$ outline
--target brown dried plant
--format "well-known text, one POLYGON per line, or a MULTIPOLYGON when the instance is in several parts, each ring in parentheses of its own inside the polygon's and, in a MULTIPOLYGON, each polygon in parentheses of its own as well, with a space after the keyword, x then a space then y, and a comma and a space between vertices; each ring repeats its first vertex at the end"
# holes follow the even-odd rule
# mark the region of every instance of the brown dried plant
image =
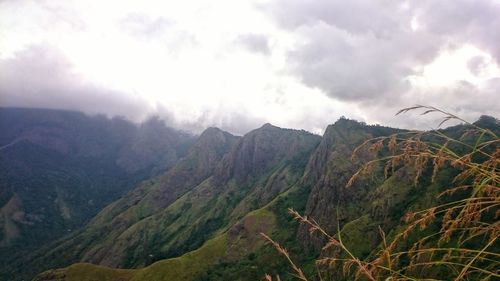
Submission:
MULTIPOLYGON (((376 154, 386 148, 388 155, 368 161, 348 181, 348 187, 372 170, 374 166, 383 163, 386 178, 402 167, 410 167, 414 173, 413 183, 417 186, 425 171, 431 170, 431 181, 435 181, 440 170, 450 167, 454 168, 458 173, 448 187, 438 197, 446 202, 417 211, 408 213, 404 218, 406 226, 388 241, 384 232, 380 229, 382 244, 379 250, 374 249, 373 254, 364 260, 353 255, 341 240, 340 229, 336 236, 330 235, 317 223, 312 219, 302 216, 293 210, 289 210, 296 220, 309 226, 310 232, 317 232, 324 236, 328 241, 324 248, 336 247, 342 250, 348 258, 323 257, 315 262, 321 265, 343 265, 343 272, 350 279, 375 280, 442 280, 484 280, 500 279, 500 257, 498 239, 500 232, 500 224, 498 220, 500 216, 500 140, 496 134, 490 130, 468 122, 450 113, 434 107, 418 105, 400 110, 396 115, 422 109, 422 115, 437 113, 443 115, 438 127, 449 121, 455 120, 465 124, 469 129, 458 138, 446 135, 444 130, 416 131, 400 133, 368 140, 354 150, 352 158, 356 159, 361 152, 367 150, 376 154), (428 230, 423 238, 410 239, 414 232, 428 230), (438 225, 438 231, 431 231, 429 225, 438 225), (354 266, 357 271, 352 272, 354 266)), ((289 259, 300 280, 307 280, 300 269, 289 259)), ((275 242, 266 236, 282 254, 288 257, 288 253, 275 242)))
MULTIPOLYGON (((500 226, 498 219, 500 200, 500 149, 498 136, 489 129, 481 128, 454 115, 434 107, 420 105, 400 110, 398 114, 405 113, 414 110, 424 110, 422 114, 438 113, 444 116, 439 126, 450 120, 456 120, 466 124, 470 129, 458 138, 450 137, 440 130, 408 132, 367 141, 353 153, 354 158, 358 150, 364 147, 373 147, 376 152, 384 147, 388 148, 391 155, 370 161, 360 170, 367 169, 376 162, 384 162, 386 177, 389 172, 403 166, 414 168, 414 184, 417 185, 425 169, 432 168, 431 180, 434 181, 439 171, 445 167, 452 167, 459 171, 457 176, 452 181, 452 185, 438 196, 442 197, 462 192, 461 198, 422 210, 406 214, 405 219, 408 224, 404 230, 397 234, 385 250, 379 253, 377 263, 388 264, 390 258, 406 256, 410 262, 405 264, 389 264, 400 272, 419 277, 426 276, 421 272, 431 272, 442 271, 442 266, 456 280, 499 278, 500 255, 492 250, 500 233, 500 226), (400 251, 396 250, 414 231, 427 229, 433 223, 438 223, 440 227, 439 232, 430 234, 413 243, 408 251, 400 251)), ((350 179, 349 184, 353 183, 363 172, 361 171, 350 179)), ((391 278, 397 278, 393 274, 389 274, 391 278)))
MULTIPOLYGON (((260 233, 263 238, 269 242, 276 250, 286 258, 292 268, 294 272, 294 274, 299 280, 308 281, 308 280, 300 268, 294 263, 289 254, 287 250, 278 243, 271 239, 270 237, 263 233, 260 233)), ((266 275, 266 280, 272 281, 272 277, 270 275, 266 275)), ((276 276, 276 280, 280 281, 280 280, 279 276, 276 276)))

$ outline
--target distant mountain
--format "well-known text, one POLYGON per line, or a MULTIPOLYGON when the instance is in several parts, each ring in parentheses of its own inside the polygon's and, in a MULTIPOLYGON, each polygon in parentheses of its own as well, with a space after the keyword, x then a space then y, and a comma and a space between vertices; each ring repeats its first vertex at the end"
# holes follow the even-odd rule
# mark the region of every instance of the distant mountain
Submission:
POLYGON ((167 127, 156 118, 139 125, 117 118, 110 119, 103 116, 88 116, 78 112, 54 110, 13 108, 0 108, 0 253, 0 280, 11 280, 10 275, 13 270, 25 270, 15 263, 43 245, 72 232, 90 219, 105 206, 117 199, 143 180, 167 170, 183 157, 194 140, 193 136, 167 127))

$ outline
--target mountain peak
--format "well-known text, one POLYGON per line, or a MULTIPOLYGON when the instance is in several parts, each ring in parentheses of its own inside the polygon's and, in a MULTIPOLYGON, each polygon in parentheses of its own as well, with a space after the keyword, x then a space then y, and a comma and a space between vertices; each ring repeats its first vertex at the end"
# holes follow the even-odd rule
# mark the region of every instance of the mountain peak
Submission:
POLYGON ((209 127, 203 131, 196 142, 198 144, 206 145, 208 144, 217 145, 217 143, 226 143, 228 140, 233 141, 237 139, 238 139, 238 137, 231 134, 216 127, 209 127))
POLYGON ((279 128, 275 126, 270 123, 266 123, 260 128, 279 128))
POLYGON ((477 121, 473 123, 475 125, 480 127, 485 128, 491 129, 496 128, 500 125, 500 120, 492 116, 486 115, 482 115, 477 121))
POLYGON ((229 151, 239 138, 229 133, 214 127, 210 127, 203 132, 189 150, 187 156, 178 163, 171 171, 167 172, 160 183, 160 187, 153 196, 156 206, 160 208, 165 208, 181 195, 198 184, 205 179, 211 174, 222 157, 229 151))
POLYGON ((203 136, 212 135, 221 133, 225 133, 229 134, 229 133, 220 129, 216 127, 208 127, 201 133, 200 138, 203 136))
POLYGON ((246 134, 240 139, 226 159, 223 168, 225 175, 220 177, 225 179, 234 176, 239 179, 245 179, 250 175, 259 175, 271 166, 294 159, 302 152, 306 154, 316 147, 321 138, 302 130, 285 129, 266 123, 261 127, 246 134))
POLYGON ((349 119, 344 117, 341 117, 332 125, 336 127, 349 128, 359 128, 365 126, 367 125, 363 122, 360 122, 353 119, 349 119))
POLYGON ((286 130, 286 129, 276 126, 270 123, 265 123, 260 127, 252 131, 269 131, 282 130, 286 130))

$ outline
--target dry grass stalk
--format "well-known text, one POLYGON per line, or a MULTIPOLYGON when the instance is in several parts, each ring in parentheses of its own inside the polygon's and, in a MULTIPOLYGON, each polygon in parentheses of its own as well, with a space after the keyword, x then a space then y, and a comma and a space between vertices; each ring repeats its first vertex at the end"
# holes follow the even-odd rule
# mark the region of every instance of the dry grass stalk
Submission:
MULTIPOLYGON (((414 172, 414 186, 419 186, 419 180, 428 169, 432 170, 431 182, 435 181, 438 174, 443 168, 452 167, 459 171, 451 186, 441 193, 438 198, 458 194, 463 197, 427 209, 408 213, 404 218, 408 225, 389 242, 381 228, 380 233, 383 241, 380 252, 363 261, 353 255, 342 241, 339 231, 337 237, 331 236, 314 220, 300 214, 293 210, 288 211, 298 221, 309 226, 309 233, 317 232, 327 238, 327 242, 323 249, 337 247, 347 254, 346 260, 327 256, 316 261, 317 265, 336 267, 341 261, 344 274, 350 275, 351 270, 356 266, 355 279, 364 278, 370 280, 439 280, 426 277, 426 272, 446 271, 453 276, 454 280, 492 280, 500 277, 500 254, 491 249, 500 235, 500 224, 497 220, 500 216, 500 138, 490 130, 476 126, 454 115, 434 107, 418 105, 400 110, 397 114, 405 113, 416 110, 423 110, 422 115, 433 113, 442 114, 443 118, 438 127, 451 120, 455 120, 464 123, 471 128, 458 138, 453 138, 438 130, 424 132, 420 131, 402 133, 368 140, 354 150, 352 157, 353 161, 366 151, 375 156, 386 147, 389 155, 366 162, 349 180, 347 186, 353 185, 356 180, 370 174, 376 165, 382 162, 386 178, 402 167, 411 167, 414 172), (415 230, 423 231, 436 224, 440 225, 439 231, 427 235, 413 243, 405 250, 404 245, 415 230), (470 248, 471 241, 483 244, 478 248, 470 248), (465 140, 474 137, 474 142, 465 140)), ((297 275, 306 280, 302 272, 291 260, 287 252, 268 237, 264 236, 273 244, 278 251, 287 257, 297 275)))
POLYGON ((344 272, 350 272, 350 268, 355 264, 358 268, 356 274, 358 278, 362 276, 370 280, 376 281, 369 269, 366 264, 365 264, 351 253, 344 243, 342 243, 340 232, 338 235, 338 239, 331 235, 326 232, 316 221, 305 216, 301 216, 298 212, 292 209, 289 209, 289 212, 296 220, 309 226, 309 232, 311 233, 316 232, 320 233, 328 239, 327 244, 322 248, 325 249, 332 247, 339 247, 349 255, 349 259, 344 261, 344 272))
MULTIPOLYGON (((440 131, 420 132, 408 132, 401 135, 397 134, 367 141, 355 150, 354 154, 367 148, 374 152, 378 152, 387 146, 391 156, 370 161, 364 166, 372 166, 377 162, 385 162, 384 171, 385 176, 402 166, 411 166, 415 171, 414 185, 417 185, 425 169, 430 165, 432 169, 432 181, 434 182, 439 171, 448 165, 461 171, 452 181, 459 186, 450 187, 438 196, 442 197, 460 192, 469 194, 465 199, 453 201, 417 212, 410 212, 404 217, 408 224, 405 230, 399 233, 374 262, 378 266, 389 251, 392 256, 408 256, 411 261, 409 265, 398 268, 399 271, 413 271, 416 267, 427 268, 445 266, 457 274, 455 280, 466 280, 468 274, 484 278, 499 277, 498 271, 479 270, 473 266, 474 262, 489 260, 487 249, 494 244, 500 232, 499 222, 490 223, 487 219, 493 216, 496 221, 500 215, 500 179, 499 175, 500 159, 499 138, 490 130, 481 128, 454 115, 433 107, 417 106, 401 110, 398 114, 420 109, 425 111, 421 114, 438 113, 445 115, 439 126, 450 120, 459 120, 473 129, 467 131, 458 139, 451 138, 440 131), (423 230, 436 221, 438 216, 442 218, 437 222, 441 224, 441 230, 431 237, 437 237, 437 245, 447 245, 453 242, 459 248, 448 248, 449 252, 461 252, 458 256, 435 254, 443 250, 431 246, 433 241, 428 237, 414 243, 409 251, 402 253, 396 252, 397 245, 406 240, 415 229, 423 230), (486 242, 483 250, 472 255, 464 255, 473 251, 466 248, 467 242, 481 237, 486 242), (477 137, 474 146, 462 140, 468 137, 477 137), (422 262, 424 255, 428 261, 422 262), (423 138, 429 139, 423 142, 423 138)), ((364 172, 357 172, 349 181, 348 185, 352 185, 364 172)), ((493 258, 492 263, 498 267, 500 263, 493 258)))
MULTIPOLYGON (((260 233, 275 249, 287 259, 292 268, 295 273, 295 276, 299 279, 304 281, 308 281, 301 269, 293 262, 287 250, 281 246, 281 245, 270 238, 270 237, 263 233, 260 233)), ((266 275, 266 280, 268 277, 271 278, 269 275, 266 275)), ((277 277, 277 280, 279 281, 279 277, 277 277)))

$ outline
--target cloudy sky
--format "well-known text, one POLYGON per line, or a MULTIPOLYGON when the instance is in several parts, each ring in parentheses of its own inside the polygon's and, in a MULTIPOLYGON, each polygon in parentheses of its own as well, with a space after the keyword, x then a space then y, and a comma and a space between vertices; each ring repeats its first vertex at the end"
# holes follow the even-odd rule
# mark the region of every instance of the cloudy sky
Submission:
POLYGON ((38 0, 0 0, 0 106, 40 107, 81 110, 90 114, 101 113, 124 116, 137 122, 152 114, 160 115, 172 126, 197 131, 209 126, 217 126, 235 133, 242 134, 267 122, 284 127, 298 128, 321 133, 327 125, 344 116, 367 122, 410 128, 429 128, 436 125, 433 120, 412 116, 395 117, 394 113, 400 108, 420 104, 437 106, 471 120, 483 114, 500 116, 500 0, 429 0, 407 1, 383 0, 211 0, 156 1, 38 0))

